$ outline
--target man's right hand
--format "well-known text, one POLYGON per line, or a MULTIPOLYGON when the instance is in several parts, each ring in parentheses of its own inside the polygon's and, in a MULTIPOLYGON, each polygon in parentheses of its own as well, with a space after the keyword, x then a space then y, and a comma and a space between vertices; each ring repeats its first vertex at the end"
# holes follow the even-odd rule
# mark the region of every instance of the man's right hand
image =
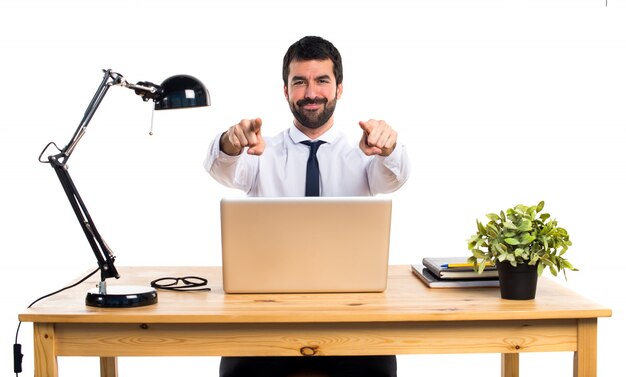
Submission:
POLYGON ((246 119, 242 120, 237 124, 231 127, 225 132, 222 135, 220 142, 220 150, 229 155, 233 156, 240 155, 244 148, 248 147, 247 153, 253 155, 260 155, 264 152, 265 144, 264 140, 261 134, 261 129, 262 121, 259 117, 255 119, 246 119))

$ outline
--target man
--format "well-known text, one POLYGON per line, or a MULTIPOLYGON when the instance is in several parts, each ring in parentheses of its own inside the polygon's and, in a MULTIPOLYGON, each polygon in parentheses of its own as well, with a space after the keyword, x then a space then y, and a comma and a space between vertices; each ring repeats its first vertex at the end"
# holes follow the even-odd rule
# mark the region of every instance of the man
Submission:
MULTIPOLYGON (((284 95, 294 116, 293 125, 278 135, 268 138, 262 135, 262 122, 260 118, 242 120, 217 137, 210 147, 205 163, 206 170, 218 181, 226 186, 243 190, 250 196, 366 196, 394 192, 408 180, 410 166, 404 146, 398 143, 396 131, 379 119, 358 122, 363 134, 360 143, 352 145, 334 126, 334 109, 343 92, 343 68, 340 54, 333 44, 319 37, 308 36, 294 43, 288 50, 283 60, 284 95)), ((396 376, 396 361, 394 356, 369 356, 371 357, 259 358, 222 358, 219 376, 270 376, 274 377, 311 376, 348 376, 355 377, 396 376)))

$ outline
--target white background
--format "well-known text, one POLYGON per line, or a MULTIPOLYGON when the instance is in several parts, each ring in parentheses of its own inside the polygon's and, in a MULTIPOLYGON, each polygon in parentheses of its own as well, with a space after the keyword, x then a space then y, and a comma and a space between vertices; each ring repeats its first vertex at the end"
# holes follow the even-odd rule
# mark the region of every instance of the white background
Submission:
MULTIPOLYGON (((218 186, 201 166, 210 139, 242 118, 263 117, 265 134, 274 134, 289 126, 292 118, 282 93, 281 64, 286 47, 304 35, 320 35, 332 41, 342 52, 345 70, 344 95, 337 107, 336 126, 358 137, 358 120, 384 119, 398 130, 401 139, 408 147, 413 166, 411 180, 395 195, 391 264, 417 263, 425 256, 465 255, 466 241, 475 229, 475 219, 519 203, 532 204, 545 199, 547 209, 570 233, 574 244, 567 255, 581 271, 556 280, 613 309, 613 317, 599 319, 598 376, 623 376, 622 348, 626 327, 623 283, 625 163, 626 87, 626 6, 622 0, 601 0, 470 0, 319 2, 260 1, 60 1, 4 0, 0 6, 0 148, 1 215, 0 226, 1 277, 0 374, 11 374, 11 349, 18 315, 33 299, 59 288, 96 264, 53 170, 36 159, 49 140, 65 146, 102 78, 101 68, 113 68, 132 82, 146 80, 158 83, 172 75, 186 72, 202 80, 211 92, 213 105, 209 108, 154 113, 155 136, 148 136, 152 108, 127 89, 112 87, 69 163, 70 171, 101 233, 117 255, 117 265, 220 265, 218 205, 220 197, 242 194, 218 186)), ((400 376, 499 376, 499 355, 400 356, 400 376)), ((121 376, 217 376, 217 358, 120 359, 121 376)), ((571 354, 522 354, 522 376, 571 376, 571 354)), ((62 376, 97 376, 97 358, 59 358, 62 376)), ((32 324, 24 324, 19 338, 24 345, 24 375, 32 375, 32 324)))

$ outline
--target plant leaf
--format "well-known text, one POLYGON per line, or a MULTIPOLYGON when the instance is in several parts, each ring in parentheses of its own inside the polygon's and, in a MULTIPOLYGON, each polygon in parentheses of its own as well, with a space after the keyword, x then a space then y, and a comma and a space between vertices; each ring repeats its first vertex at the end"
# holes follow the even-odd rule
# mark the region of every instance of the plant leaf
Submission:
POLYGON ((517 228, 520 232, 527 232, 532 230, 532 222, 528 219, 523 219, 521 223, 517 228))
POLYGON ((541 276, 545 267, 545 265, 541 263, 539 263, 537 271, 538 272, 538 276, 541 276))
POLYGON ((504 240, 507 244, 512 245, 519 245, 520 243, 520 241, 515 238, 505 238, 504 240))
POLYGON ((540 201, 537 206, 537 212, 541 212, 544 207, 545 203, 544 201, 540 201))
POLYGON ((482 260, 480 264, 478 266, 478 273, 481 274, 482 274, 486 266, 486 262, 487 262, 486 260, 482 260))
POLYGON ((537 238, 527 233, 526 234, 525 233, 520 241, 520 244, 527 245, 534 241, 537 238))
POLYGON ((496 221, 500 220, 500 218, 497 214, 493 213, 490 213, 486 215, 487 218, 492 221, 496 221))
POLYGON ((510 221, 506 221, 503 225, 504 228, 514 230, 518 230, 518 227, 509 220, 510 221))

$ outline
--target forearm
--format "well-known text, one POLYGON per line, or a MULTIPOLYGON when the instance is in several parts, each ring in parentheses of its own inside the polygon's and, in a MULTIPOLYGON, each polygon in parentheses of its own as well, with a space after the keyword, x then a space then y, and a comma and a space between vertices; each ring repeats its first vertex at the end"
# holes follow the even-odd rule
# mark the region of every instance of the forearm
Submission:
POLYGON ((251 185, 250 181, 246 172, 250 170, 246 168, 246 161, 242 161, 244 155, 232 156, 222 152, 220 146, 220 141, 223 135, 218 135, 213 141, 210 146, 203 165, 206 171, 218 182, 228 187, 235 188, 248 191, 251 185))
POLYGON ((368 179, 370 187, 370 191, 373 195, 391 193, 401 188, 408 179, 410 175, 410 163, 406 149, 402 144, 398 143, 393 152, 388 157, 377 156, 373 158, 368 167, 368 179))

